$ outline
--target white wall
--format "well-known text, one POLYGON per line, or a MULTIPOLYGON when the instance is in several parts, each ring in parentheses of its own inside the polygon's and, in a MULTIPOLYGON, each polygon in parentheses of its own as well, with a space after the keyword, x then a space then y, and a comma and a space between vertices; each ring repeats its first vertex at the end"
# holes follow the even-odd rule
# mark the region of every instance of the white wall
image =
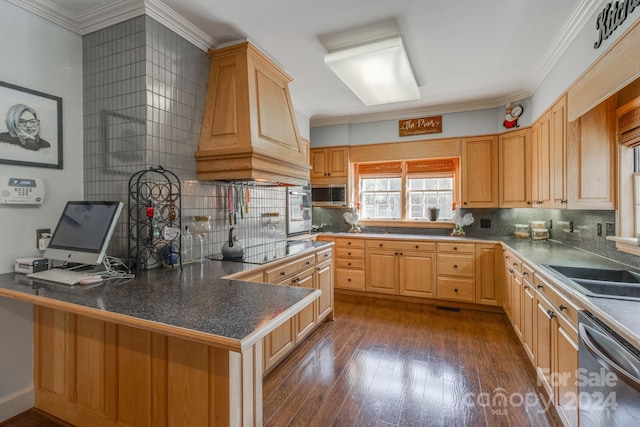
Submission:
MULTIPOLYGON (((63 148, 64 170, 0 164, 0 176, 35 177, 44 179, 46 189, 45 202, 39 206, 22 206, 0 205, 0 227, 3 243, 0 247, 0 274, 12 271, 14 258, 40 254, 35 247, 35 229, 40 228, 54 228, 65 201, 72 199, 83 199, 82 168, 83 157, 82 142, 82 41, 80 36, 36 16, 5 1, 0 0, 0 37, 3 41, 0 45, 0 81, 10 83, 63 98, 63 148)), ((0 421, 25 410, 33 406, 32 355, 32 305, 0 297, 0 421)), ((0 112, 0 120, 4 120, 4 112, 0 112)))

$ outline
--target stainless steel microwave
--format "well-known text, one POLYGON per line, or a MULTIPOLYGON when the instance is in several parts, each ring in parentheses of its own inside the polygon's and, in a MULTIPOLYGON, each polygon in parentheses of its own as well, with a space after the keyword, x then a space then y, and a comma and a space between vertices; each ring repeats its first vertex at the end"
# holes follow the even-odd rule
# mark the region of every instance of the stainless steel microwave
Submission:
POLYGON ((312 204, 315 206, 347 206, 347 188, 346 184, 328 184, 324 185, 312 185, 312 204))

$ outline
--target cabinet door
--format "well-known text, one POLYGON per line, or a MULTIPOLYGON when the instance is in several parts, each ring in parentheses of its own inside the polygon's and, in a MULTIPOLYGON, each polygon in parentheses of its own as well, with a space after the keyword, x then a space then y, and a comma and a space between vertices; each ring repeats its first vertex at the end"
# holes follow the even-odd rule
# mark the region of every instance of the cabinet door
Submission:
POLYGON ((509 133, 500 136, 500 207, 531 207, 531 129, 525 129, 509 133))
POLYGON ((264 340, 264 369, 265 371, 269 369, 285 356, 295 345, 296 330, 295 323, 295 317, 292 317, 265 337, 264 340))
POLYGON ((328 173, 327 166, 327 153, 326 149, 310 149, 310 163, 312 167, 310 174, 310 178, 322 178, 326 177, 328 173))
POLYGON ((498 137, 494 135, 471 138, 463 138, 462 143, 462 206, 468 208, 486 208, 499 206, 499 173, 498 164, 499 160, 498 137))
POLYGON ((555 339, 556 348, 554 352, 556 359, 556 372, 557 378, 562 378, 562 380, 557 382, 557 397, 556 408, 558 413, 566 425, 571 426, 578 426, 578 416, 577 407, 575 399, 579 394, 577 373, 578 367, 578 345, 576 341, 577 335, 577 331, 561 316, 557 316, 555 339))
POLYGON ((435 254, 425 254, 406 252, 401 252, 399 258, 399 286, 401 295, 431 298, 436 298, 436 279, 435 254))
POLYGON ((399 294, 398 281, 398 273, 397 260, 398 256, 396 252, 392 251, 367 251, 366 271, 365 290, 372 292, 395 294, 399 294))
POLYGON ((525 351, 530 360, 535 364, 535 347, 534 328, 535 322, 534 317, 536 313, 536 296, 535 292, 527 280, 523 280, 523 286, 522 325, 522 340, 525 351))
POLYGON ((551 304, 537 295, 536 302, 535 321, 536 319, 535 338, 536 343, 535 350, 535 364, 538 378, 552 400, 554 396, 554 390, 551 384, 552 362, 553 358, 552 347, 552 333, 554 326, 553 318, 555 317, 551 304))
MULTIPOLYGON (((296 342, 299 342, 314 329, 316 325, 318 304, 315 301, 310 304, 299 312, 296 316, 296 342)), ((314 270, 313 268, 296 275, 296 279, 295 286, 314 289, 316 284, 314 280, 314 270)))
POLYGON ((327 166, 329 177, 335 178, 340 177, 347 177, 348 173, 348 147, 339 147, 337 148, 328 148, 326 157, 328 162, 327 166))
POLYGON ((523 340, 522 329, 522 315, 523 293, 523 288, 522 277, 519 273, 514 270, 512 292, 513 290, 512 311, 512 323, 517 336, 521 341, 523 340))
POLYGON ((572 209, 595 209, 616 210, 615 193, 617 152, 615 130, 615 99, 609 99, 588 112, 572 124, 569 137, 568 164, 568 207, 572 209))
POLYGON ((501 293, 501 277, 503 270, 501 267, 503 261, 501 247, 493 244, 478 244, 476 247, 476 302, 480 304, 499 306, 502 300, 501 293))
POLYGON ((560 100, 553 105, 550 112, 551 151, 551 164, 553 180, 552 185, 552 191, 551 208, 567 208, 567 124, 566 101, 566 96, 563 96, 560 100))
POLYGON ((333 316, 333 301, 334 297, 333 280, 333 275, 332 262, 328 261, 316 267, 316 288, 321 290, 322 294, 318 300, 318 322, 319 322, 329 315, 332 320, 333 316))
POLYGON ((547 111, 536 123, 536 137, 534 141, 533 153, 532 190, 533 207, 539 207, 546 208, 551 206, 552 192, 553 183, 551 155, 552 151, 551 142, 551 114, 547 111))
POLYGON ((348 147, 332 147, 328 148, 320 148, 310 150, 310 163, 312 167, 310 174, 310 178, 344 178, 348 176, 348 147))
POLYGON ((507 316, 513 326, 513 316, 512 312, 513 308, 513 288, 514 272, 507 261, 505 265, 505 290, 506 294, 503 303, 503 307, 507 316))

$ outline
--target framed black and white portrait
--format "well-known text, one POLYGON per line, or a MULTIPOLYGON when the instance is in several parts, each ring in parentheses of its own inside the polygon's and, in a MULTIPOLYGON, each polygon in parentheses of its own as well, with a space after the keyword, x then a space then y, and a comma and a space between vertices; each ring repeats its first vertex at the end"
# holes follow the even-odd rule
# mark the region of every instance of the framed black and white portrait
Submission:
POLYGON ((62 132, 62 98, 18 86, 4 82, 0 82, 0 163, 17 165, 63 169, 62 132))

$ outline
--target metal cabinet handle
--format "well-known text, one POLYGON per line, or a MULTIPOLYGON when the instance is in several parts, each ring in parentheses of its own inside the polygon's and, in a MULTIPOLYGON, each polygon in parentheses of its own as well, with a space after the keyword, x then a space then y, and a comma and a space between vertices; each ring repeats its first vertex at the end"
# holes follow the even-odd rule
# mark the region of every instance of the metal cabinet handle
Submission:
POLYGON ((379 247, 383 247, 383 244, 381 243, 380 242, 379 247))
POLYGON ((348 245, 351 245, 351 242, 349 240, 348 245))
POLYGON ((512 269, 508 269, 508 272, 512 274, 514 273, 514 270, 512 269))
POLYGON ((559 308, 561 311, 568 309, 567 308, 567 307, 561 304, 560 303, 559 308))
POLYGON ((537 285, 537 289, 542 289, 545 287, 542 285, 537 285))
POLYGON ((453 268, 458 268, 458 266, 459 265, 455 264, 454 263, 453 268))
POLYGON ((551 310, 547 310, 547 317, 548 315, 549 319, 554 319, 552 318, 556 317, 555 313, 551 310))
POLYGON ((523 272, 523 275, 528 276, 528 272, 524 271, 526 272, 523 272))
POLYGON ((456 251, 459 249, 457 247, 453 247, 453 250, 456 251))
POLYGON ((284 272, 283 270, 280 274, 281 276, 285 276, 286 274, 285 270, 284 272))
POLYGON ((454 288, 454 292, 456 292, 457 294, 458 290, 457 288, 456 288, 454 288))

